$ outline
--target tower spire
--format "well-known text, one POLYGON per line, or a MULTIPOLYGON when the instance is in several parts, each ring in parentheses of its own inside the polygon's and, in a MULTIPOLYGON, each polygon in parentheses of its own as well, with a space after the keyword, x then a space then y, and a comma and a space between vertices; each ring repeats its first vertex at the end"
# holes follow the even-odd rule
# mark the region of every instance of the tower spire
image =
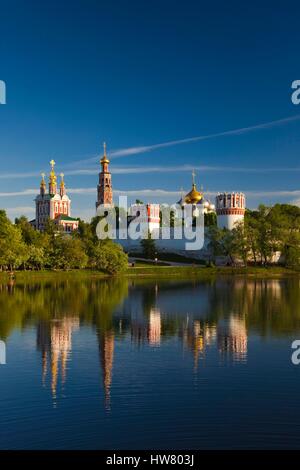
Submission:
MULTIPOLYGON (((104 141, 103 144, 103 156, 101 160, 100 161, 100 162, 103 168, 103 164, 107 164, 108 165, 110 161, 109 160, 107 157, 106 143, 104 141)), ((107 170, 108 172, 108 168, 107 166, 107 170)))
POLYGON ((60 196, 63 197, 66 193, 64 178, 64 174, 62 173, 60 173, 61 182, 60 183, 60 196))
POLYGON ((40 185, 40 193, 41 195, 45 195, 46 191, 45 172, 44 174, 43 172, 41 173, 42 179, 40 185))
POLYGON ((54 168, 55 164, 55 162, 53 159, 50 161, 51 169, 49 179, 49 194, 52 195, 56 194, 56 180, 57 180, 54 168))
POLYGON ((195 178, 196 174, 194 168, 192 171, 192 183, 193 187, 197 186, 195 184, 195 178))

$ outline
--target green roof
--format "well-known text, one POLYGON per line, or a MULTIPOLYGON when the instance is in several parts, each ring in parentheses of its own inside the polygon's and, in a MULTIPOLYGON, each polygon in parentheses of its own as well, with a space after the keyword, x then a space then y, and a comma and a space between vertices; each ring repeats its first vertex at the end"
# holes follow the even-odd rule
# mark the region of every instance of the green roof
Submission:
POLYGON ((76 221, 76 223, 79 219, 78 218, 74 218, 64 215, 59 215, 56 219, 67 221, 76 221))

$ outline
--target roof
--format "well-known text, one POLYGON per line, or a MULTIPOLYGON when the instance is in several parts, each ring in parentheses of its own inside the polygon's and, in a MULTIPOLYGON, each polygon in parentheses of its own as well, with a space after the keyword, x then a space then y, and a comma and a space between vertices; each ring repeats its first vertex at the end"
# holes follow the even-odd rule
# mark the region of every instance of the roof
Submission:
POLYGON ((203 200, 203 194, 196 189, 196 185, 193 183, 192 190, 186 195, 184 199, 185 203, 190 204, 196 204, 203 200))
POLYGON ((57 216, 56 219, 57 220, 77 222, 80 220, 78 218, 74 218, 66 215, 60 214, 62 215, 57 216))

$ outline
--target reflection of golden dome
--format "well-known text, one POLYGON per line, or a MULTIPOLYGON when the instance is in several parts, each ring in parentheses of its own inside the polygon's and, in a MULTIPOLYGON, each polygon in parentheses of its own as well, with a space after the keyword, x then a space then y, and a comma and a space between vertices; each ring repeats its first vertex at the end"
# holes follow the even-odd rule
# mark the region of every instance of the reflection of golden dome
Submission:
POLYGON ((203 198, 203 194, 202 193, 197 191, 195 183, 193 183, 192 190, 185 196, 184 201, 187 204, 196 204, 200 202, 203 198))

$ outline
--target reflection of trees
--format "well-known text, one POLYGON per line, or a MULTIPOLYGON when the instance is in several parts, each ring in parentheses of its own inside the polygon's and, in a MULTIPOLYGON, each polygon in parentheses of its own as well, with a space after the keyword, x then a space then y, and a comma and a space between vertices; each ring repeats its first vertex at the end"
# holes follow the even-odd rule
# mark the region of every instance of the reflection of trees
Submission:
POLYGON ((37 325, 37 348, 41 352, 43 382, 49 375, 53 397, 55 397, 58 384, 63 384, 66 378, 66 368, 72 346, 72 333, 80 324, 89 325, 96 331, 99 347, 99 357, 102 370, 103 386, 106 407, 110 408, 110 400, 113 372, 115 341, 126 338, 139 345, 159 346, 171 337, 178 338, 193 355, 196 368, 199 360, 213 344, 222 357, 229 357, 236 361, 244 361, 247 357, 247 336, 249 332, 254 331, 261 335, 283 335, 300 330, 300 294, 298 278, 266 280, 225 277, 212 282, 173 282, 133 281, 122 278, 105 280, 75 281, 63 281, 0 285, 0 339, 7 339, 14 329, 22 330, 31 325, 37 325))
POLYGON ((161 311, 159 321, 153 313, 157 308, 157 300, 162 296, 171 298, 175 292, 186 299, 183 315, 189 313, 189 298, 192 288, 195 305, 193 316, 197 320, 197 304, 202 311, 200 321, 213 325, 221 319, 228 319, 233 312, 241 318, 245 318, 247 331, 254 329, 262 335, 269 333, 280 335, 300 330, 300 291, 298 278, 267 280, 260 280, 232 277, 219 279, 215 282, 160 282, 160 283, 132 281, 122 278, 106 280, 47 282, 10 285, 0 284, 0 339, 6 339, 14 328, 21 329, 38 321, 77 316, 81 323, 93 325, 101 332, 113 330, 117 338, 136 328, 141 330, 136 334, 147 341, 149 337, 149 331, 156 320, 160 333, 161 339, 176 335, 182 326, 182 317, 168 312, 161 311), (207 305, 203 311, 203 295, 207 301, 207 305), (121 306, 126 298, 125 307, 121 306))
POLYGON ((13 288, 13 292, 5 285, 0 285, 0 338, 4 339, 8 337, 11 331, 16 328, 22 329, 31 324, 35 324, 39 320, 44 320, 57 319, 68 316, 77 316, 81 322, 94 325, 103 328, 107 328, 112 323, 112 314, 115 307, 120 304, 127 294, 127 281, 125 279, 84 282, 67 281, 63 282, 48 282, 36 284, 18 284, 13 288))
POLYGON ((235 312, 246 319, 246 326, 249 331, 254 330, 263 336, 269 333, 273 335, 283 335, 300 330, 300 300, 299 277, 292 277, 284 279, 269 279, 225 278, 216 282, 211 289, 210 294, 210 319, 217 321, 218 319, 228 317, 231 312, 235 312))

